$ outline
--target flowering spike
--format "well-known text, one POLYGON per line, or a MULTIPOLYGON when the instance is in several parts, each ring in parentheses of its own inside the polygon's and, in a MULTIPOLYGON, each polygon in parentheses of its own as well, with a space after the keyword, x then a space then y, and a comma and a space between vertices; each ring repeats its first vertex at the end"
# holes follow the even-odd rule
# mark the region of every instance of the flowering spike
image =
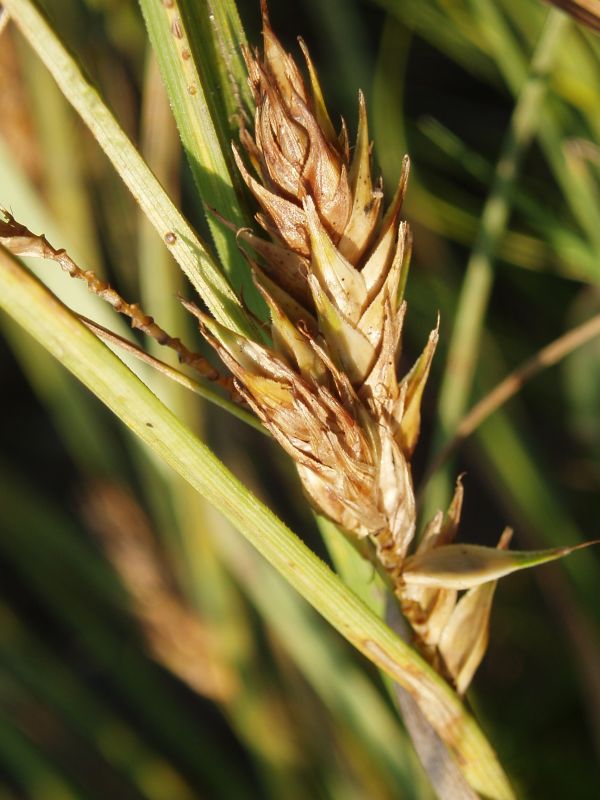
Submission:
POLYGON ((273 241, 264 241, 244 228, 237 237, 251 247, 263 266, 249 258, 255 282, 271 311, 271 348, 228 331, 196 310, 204 334, 233 373, 238 391, 295 462, 305 493, 317 511, 329 517, 349 534, 372 540, 379 563, 387 573, 424 656, 463 693, 485 651, 495 581, 504 574, 567 554, 570 548, 527 554, 497 549, 455 544, 464 493, 459 479, 448 514, 436 514, 415 553, 408 555, 416 530, 416 510, 410 462, 419 436, 422 398, 437 343, 439 322, 410 372, 400 379, 397 373, 406 305, 403 299, 411 252, 411 233, 400 215, 409 173, 409 159, 405 158, 396 194, 382 217, 382 185, 373 186, 365 99, 360 93, 358 136, 352 160, 345 122, 336 137, 314 68, 302 41, 311 84, 306 85, 291 56, 282 48, 272 30, 263 0, 264 53, 244 51, 256 108, 253 138, 245 128, 239 136, 255 174, 251 174, 234 147, 235 158, 244 180, 261 207, 257 220, 273 241))
MULTIPOLYGON (((381 562, 401 591, 401 568, 415 532, 416 513, 410 466, 404 450, 406 436, 402 428, 408 397, 412 420, 432 354, 431 342, 420 362, 419 380, 400 381, 396 374, 405 306, 402 295, 410 251, 409 227, 399 219, 408 173, 407 159, 392 204, 381 220, 382 189, 372 184, 370 143, 364 97, 359 94, 359 122, 356 147, 351 160, 346 125, 336 137, 307 47, 301 42, 311 81, 306 85, 294 62, 275 37, 262 2, 264 52, 245 50, 251 88, 256 102, 254 135, 244 128, 240 138, 254 170, 252 175, 234 147, 236 161, 246 184, 263 210, 256 218, 274 241, 266 242, 247 230, 238 231, 239 240, 250 245, 262 265, 250 260, 255 280, 271 312, 272 348, 229 334, 200 315, 201 329, 225 360, 250 406, 297 463, 304 488, 315 507, 358 537, 371 537, 381 562), (281 382, 281 401, 278 407, 273 381, 281 382)), ((414 441, 419 427, 409 428, 414 441)))

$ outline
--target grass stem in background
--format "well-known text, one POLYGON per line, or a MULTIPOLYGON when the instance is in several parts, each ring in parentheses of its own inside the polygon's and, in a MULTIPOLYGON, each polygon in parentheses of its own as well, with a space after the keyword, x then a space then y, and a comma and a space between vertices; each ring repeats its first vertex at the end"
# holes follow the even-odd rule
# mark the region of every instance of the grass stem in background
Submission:
POLYGON ((600 335, 600 314, 566 333, 545 347, 512 372, 487 394, 463 417, 451 439, 437 455, 422 482, 421 491, 425 488, 429 479, 435 474, 462 443, 467 438, 492 414, 518 392, 526 382, 530 380, 543 370, 554 365, 578 348, 600 335))
MULTIPOLYGON (((511 208, 511 193, 517 179, 521 161, 536 131, 540 118, 540 110, 546 97, 547 84, 554 60, 570 22, 559 12, 551 10, 532 58, 529 74, 517 99, 503 143, 490 192, 484 206, 475 243, 469 259, 455 315, 447 360, 441 385, 434 447, 439 448, 452 436, 469 400, 478 355, 482 329, 493 283, 493 260, 500 240, 505 232, 511 208)), ((446 507, 451 492, 452 478, 450 468, 439 471, 429 484, 426 498, 427 508, 425 515, 428 519, 438 508, 446 507)))

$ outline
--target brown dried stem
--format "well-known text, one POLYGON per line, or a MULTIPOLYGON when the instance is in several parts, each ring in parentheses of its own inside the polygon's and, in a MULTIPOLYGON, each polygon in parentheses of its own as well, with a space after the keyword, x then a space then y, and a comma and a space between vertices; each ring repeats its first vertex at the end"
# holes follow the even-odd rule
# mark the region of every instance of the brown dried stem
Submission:
POLYGON ((466 439, 492 414, 519 391, 525 384, 543 370, 554 365, 575 350, 600 334, 600 313, 580 325, 572 329, 543 348, 506 377, 468 412, 461 421, 453 437, 437 456, 423 479, 420 489, 421 493, 430 478, 466 439))
POLYGON ((176 352, 180 363, 184 364, 195 370, 204 378, 220 386, 232 395, 236 395, 232 377, 223 376, 201 355, 191 351, 177 338, 171 336, 155 322, 152 316, 146 314, 138 303, 127 303, 106 281, 100 278, 91 270, 83 270, 73 260, 64 249, 56 249, 49 243, 44 235, 35 235, 19 222, 6 210, 1 210, 6 220, 0 220, 0 242, 14 255, 37 257, 55 261, 73 278, 84 281, 91 292, 110 304, 115 310, 129 318, 132 328, 140 330, 163 346, 170 348, 176 352))

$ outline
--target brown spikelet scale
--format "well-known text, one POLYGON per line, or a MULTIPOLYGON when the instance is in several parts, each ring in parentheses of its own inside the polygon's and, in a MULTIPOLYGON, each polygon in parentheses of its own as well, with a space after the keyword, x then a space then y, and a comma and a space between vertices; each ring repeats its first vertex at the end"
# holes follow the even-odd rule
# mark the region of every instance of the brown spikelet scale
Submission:
POLYGON ((256 284, 270 311, 271 347, 237 335, 187 303, 199 319, 202 332, 232 372, 240 394, 296 464, 306 494, 315 509, 335 522, 348 534, 373 542, 378 561, 387 573, 422 653, 464 693, 485 651, 490 607, 496 579, 509 572, 566 554, 565 550, 531 554, 507 553, 508 534, 502 538, 498 549, 453 544, 460 518, 462 491, 460 481, 446 518, 440 512, 429 525, 415 554, 408 553, 416 533, 416 510, 410 463, 419 436, 421 400, 438 339, 437 325, 412 369, 400 379, 397 370, 406 305, 403 296, 411 250, 411 234, 400 216, 410 165, 406 156, 399 184, 390 206, 384 211, 381 181, 373 184, 366 105, 360 93, 358 133, 351 156, 345 124, 336 135, 306 46, 301 42, 309 78, 306 83, 297 65, 275 37, 263 2, 263 52, 245 50, 250 85, 256 105, 254 132, 244 128, 239 138, 246 157, 234 146, 235 159, 245 182, 261 209, 255 218, 271 241, 242 228, 237 239, 254 253, 249 259, 256 284))

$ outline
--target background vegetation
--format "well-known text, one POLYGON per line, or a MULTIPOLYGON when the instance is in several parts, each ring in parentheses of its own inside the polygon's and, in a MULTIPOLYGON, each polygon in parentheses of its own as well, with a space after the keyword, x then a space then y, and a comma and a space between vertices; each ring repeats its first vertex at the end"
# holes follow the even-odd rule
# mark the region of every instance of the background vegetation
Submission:
MULTIPOLYGON (((0 354, 3 419, 0 429, 0 798, 92 798, 428 798, 429 791, 380 677, 314 613, 210 507, 158 462, 87 392, 3 315, 0 354)), ((446 358, 455 319, 465 320, 465 284, 470 295, 459 355, 474 346, 477 364, 469 405, 527 357, 570 327, 600 311, 600 148, 600 41, 535 0, 303 0, 294 4, 271 0, 272 23, 290 49, 301 33, 319 67, 329 104, 355 129, 357 87, 366 92, 376 159, 390 193, 407 150, 414 162, 406 213, 414 229, 415 251, 408 289, 406 363, 419 351, 440 309, 442 341, 427 394, 424 432, 417 456, 417 482, 456 418, 456 398, 463 384, 460 362, 446 358), (512 157, 514 184, 495 180, 500 155, 512 157), (489 223, 490 198, 505 205, 507 228, 489 223)), ((590 798, 600 784, 600 564, 593 550, 502 582, 496 597, 490 649, 469 699, 522 797, 590 798)), ((9 26, 0 39, 0 205, 112 281, 129 300, 139 298, 166 328, 201 346, 174 293, 192 293, 98 147, 24 41, 9 26)), ((430 509, 443 500, 451 477, 466 470, 463 537, 491 545, 506 523, 516 528, 516 546, 536 548, 597 537, 600 512, 600 342, 593 342, 532 382, 463 446, 450 469, 430 483, 423 505, 430 509)), ((139 7, 123 0, 47 0, 47 11, 151 165, 195 226, 210 236, 149 50, 139 7)), ((325 558, 326 551, 291 467, 273 443, 224 413, 148 374, 151 385, 267 504, 325 558)), ((51 264, 35 268, 69 305, 115 329, 126 327, 51 264)), ((257 3, 237 3, 250 41, 260 41, 257 3)))

